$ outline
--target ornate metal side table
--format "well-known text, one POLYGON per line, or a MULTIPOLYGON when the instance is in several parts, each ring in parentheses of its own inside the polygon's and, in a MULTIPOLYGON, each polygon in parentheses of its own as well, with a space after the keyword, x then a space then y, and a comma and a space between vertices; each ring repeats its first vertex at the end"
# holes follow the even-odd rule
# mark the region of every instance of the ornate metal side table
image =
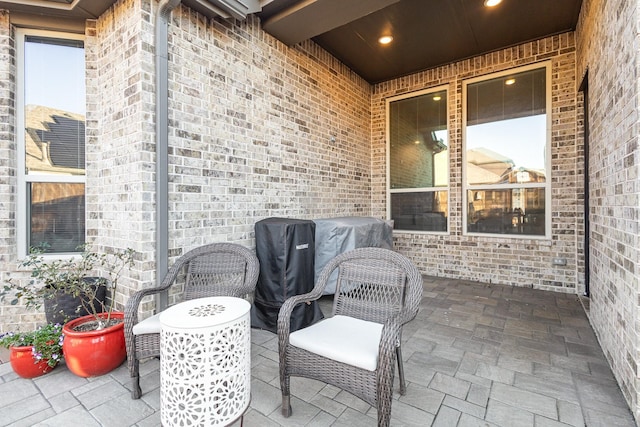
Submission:
POLYGON ((161 332, 160 370, 161 374, 161 421, 163 426, 212 426, 229 425, 243 415, 250 403, 250 304, 243 299, 231 297, 209 297, 185 301, 169 308, 160 314, 161 332))

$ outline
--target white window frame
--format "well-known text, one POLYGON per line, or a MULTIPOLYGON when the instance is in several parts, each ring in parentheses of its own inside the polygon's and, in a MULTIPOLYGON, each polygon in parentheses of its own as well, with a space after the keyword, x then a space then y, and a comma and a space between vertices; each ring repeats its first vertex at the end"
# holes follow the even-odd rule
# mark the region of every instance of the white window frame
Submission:
POLYGON ((532 239, 543 240, 551 238, 551 218, 552 214, 551 175, 552 168, 551 163, 552 113, 552 73, 551 60, 528 65, 469 79, 462 82, 463 87, 462 94, 462 201, 462 235, 506 238, 511 239, 532 239), (545 183, 529 183, 516 186, 512 184, 468 185, 467 178, 467 160, 466 156, 467 134, 467 89, 468 85, 479 82, 507 76, 518 73, 545 68, 546 74, 546 126, 545 165, 545 183), (468 217, 468 191, 480 187, 487 190, 493 190, 543 188, 545 192, 545 235, 510 234, 490 233, 469 232, 467 223, 468 217))
MULTIPOLYGON (((21 28, 16 28, 16 121, 17 183, 16 232, 18 257, 25 257, 29 253, 27 232, 29 221, 29 213, 27 195, 27 185, 31 182, 64 183, 84 183, 86 192, 86 175, 28 175, 26 171, 25 122, 25 82, 24 78, 25 66, 24 44, 26 36, 39 36, 51 38, 75 40, 86 40, 83 34, 21 28)), ((54 253, 46 256, 54 256, 59 258, 62 253, 54 253)))
POLYGON ((450 164, 451 148, 450 150, 451 139, 449 115, 450 102, 449 85, 440 85, 442 86, 433 87, 392 97, 386 99, 386 190, 387 196, 386 217, 388 220, 392 219, 391 214, 391 194, 398 193, 438 192, 447 191, 447 206, 446 231, 408 230, 401 229, 392 231, 395 233, 420 234, 439 235, 449 235, 451 229, 450 225, 451 209, 450 172, 451 174, 450 164), (417 97, 436 92, 445 92, 447 101, 447 115, 446 119, 447 125, 447 170, 446 174, 447 182, 447 186, 403 189, 391 189, 391 169, 390 154, 391 146, 390 123, 390 104, 395 101, 417 97))

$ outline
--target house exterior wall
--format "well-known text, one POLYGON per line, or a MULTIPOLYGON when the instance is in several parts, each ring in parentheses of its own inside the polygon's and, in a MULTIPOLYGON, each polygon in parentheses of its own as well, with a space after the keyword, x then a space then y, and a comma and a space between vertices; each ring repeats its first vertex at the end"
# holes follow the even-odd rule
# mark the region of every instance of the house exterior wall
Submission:
MULTIPOLYGON (((13 214, 15 201, 14 189, 15 185, 15 144, 12 139, 15 129, 15 125, 12 119, 13 115, 13 104, 15 97, 15 83, 12 78, 15 74, 15 64, 10 61, 0 61, 0 109, 0 232, 0 260, 5 259, 11 255, 13 242, 7 238, 15 225, 15 218, 13 214)), ((0 58, 11 58, 14 54, 14 41, 12 32, 8 24, 9 18, 7 14, 0 11, 0 58)))
POLYGON ((150 10, 137 1, 127 0, 112 8, 98 20, 86 21, 85 40, 87 110, 86 121, 86 228, 87 239, 96 251, 103 252, 130 247, 136 251, 135 266, 120 283, 115 302, 122 308, 129 295, 140 287, 154 283, 155 275, 153 271, 155 242, 154 216, 155 176, 155 145, 153 77, 153 38, 147 35, 153 32, 150 10))
POLYGON ((576 293, 584 291, 583 243, 584 239, 583 182, 583 142, 578 120, 579 98, 576 93, 575 72, 576 51, 573 32, 558 35, 374 85, 372 98, 372 213, 383 218, 386 214, 386 98, 443 85, 448 85, 450 190, 449 199, 449 230, 448 234, 394 233, 396 249, 412 258, 424 274, 445 277, 452 277, 484 282, 534 287, 540 289, 576 293), (466 79, 547 60, 551 61, 552 73, 551 186, 552 198, 551 215, 551 239, 536 239, 463 235, 462 200, 462 83, 466 79), (553 266, 553 257, 567 258, 567 266, 553 266))
MULTIPOLYGON (((290 49, 261 30, 258 18, 250 16, 246 21, 208 19, 181 5, 172 13, 169 28, 169 231, 170 265, 176 257, 197 246, 216 241, 234 242, 254 247, 254 222, 267 217, 291 217, 306 219, 354 215, 370 215, 370 85, 310 40, 290 49)), ((134 290, 155 285, 155 99, 154 26, 158 3, 150 0, 121 0, 96 21, 87 21, 85 47, 87 70, 87 239, 98 252, 131 246, 136 252, 135 266, 123 279, 116 300, 120 307, 134 290)), ((12 219, 1 223, 0 268, 2 279, 28 280, 26 272, 16 272, 14 206, 11 197, 15 190, 15 138, 13 105, 0 105, 3 119, 0 129, 0 164, 10 171, 0 179, 0 191, 9 193, 0 215, 12 219)), ((0 89, 14 91, 14 52, 9 14, 0 14, 0 89)), ((4 303, 0 304, 0 332, 33 328, 44 320, 43 315, 4 303)), ((151 301, 145 305, 143 316, 151 312, 151 301)))
MULTIPOLYGON (((10 271, 15 269, 16 250, 15 231, 16 176, 15 109, 15 61, 9 60, 15 57, 15 44, 14 33, 10 23, 9 13, 0 10, 0 65, 0 89, 2 102, 0 102, 0 224, 0 263, 2 267, 0 271, 0 288, 11 275, 10 271), (11 267, 7 268, 8 263, 12 263, 11 267)), ((37 317, 32 313, 25 312, 24 308, 12 306, 8 302, 0 304, 0 316, 5 319, 10 319, 16 324, 25 323, 24 330, 33 329, 34 323, 37 317)))
MULTIPOLYGON (((254 246, 253 223, 269 216, 312 218, 349 215, 386 216, 386 97, 448 84, 450 160, 449 234, 395 233, 395 248, 412 258, 422 273, 580 294, 584 291, 583 139, 581 95, 576 91, 584 73, 589 69, 590 104, 591 260, 591 321, 614 372, 638 421, 638 323, 640 316, 638 290, 638 88, 638 2, 585 0, 577 32, 562 34, 371 86, 309 40, 290 49, 263 32, 255 16, 245 21, 209 20, 180 5, 172 14, 169 31, 169 155, 170 205, 168 233, 171 259, 196 246, 213 241, 229 241, 254 246), (464 79, 546 60, 552 61, 552 239, 529 239, 462 235, 462 83, 464 79), (567 266, 552 266, 553 257, 567 258, 567 266)), ((134 290, 155 284, 155 114, 154 25, 157 3, 151 0, 121 0, 97 20, 86 22, 87 91, 87 237, 99 251, 132 246, 136 251, 136 263, 116 298, 121 305, 134 290)), ((28 272, 16 271, 15 46, 9 12, 0 11, 0 170, 0 279, 28 280, 28 272)), ((0 304, 0 331, 33 329, 44 316, 6 303, 0 304)))
POLYGON ((639 177, 640 157, 639 144, 638 105, 639 85, 638 72, 640 61, 638 42, 640 17, 638 1, 612 0, 608 1, 584 0, 576 32, 578 84, 588 72, 589 138, 589 191, 591 242, 590 249, 590 303, 589 318, 607 358, 637 422, 640 422, 638 366, 640 362, 639 262, 640 258, 639 223, 640 218, 639 177))

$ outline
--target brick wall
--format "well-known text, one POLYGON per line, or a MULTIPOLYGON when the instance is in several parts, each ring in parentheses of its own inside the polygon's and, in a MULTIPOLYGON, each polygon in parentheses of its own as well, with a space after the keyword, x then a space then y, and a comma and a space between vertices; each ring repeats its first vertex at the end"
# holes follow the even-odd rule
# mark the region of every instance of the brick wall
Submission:
POLYGON ((262 31, 257 18, 250 16, 246 22, 203 19, 183 7, 174 13, 170 34, 170 118, 171 122, 170 183, 170 226, 172 247, 184 249, 209 241, 234 241, 252 245, 254 222, 272 216, 310 218, 346 215, 368 215, 370 211, 369 191, 370 187, 370 86, 311 41, 289 49, 262 31))
POLYGON ((394 238, 397 249, 411 257, 424 274, 522 286, 565 292, 581 292, 584 284, 584 266, 581 260, 581 250, 584 233, 582 200, 583 196, 582 135, 577 126, 577 109, 579 101, 576 91, 575 76, 575 42, 573 33, 565 33, 375 85, 372 97, 372 207, 374 216, 384 216, 386 209, 385 177, 386 173, 385 101, 388 97, 448 84, 450 179, 450 233, 446 235, 395 233, 394 238), (552 230, 550 240, 472 236, 462 236, 462 80, 490 73, 538 62, 549 59, 552 64, 552 130, 551 151, 552 230), (553 257, 567 258, 567 266, 552 266, 553 257))
MULTIPOLYGON (((254 245, 253 224, 266 216, 316 218, 352 215, 370 215, 370 85, 310 40, 290 49, 262 31, 256 16, 244 21, 207 19, 180 5, 172 14, 169 31, 169 231, 170 261, 196 246, 216 241, 236 242, 250 247, 254 245)), ((136 250, 136 265, 123 281, 116 299, 120 307, 134 290, 155 284, 155 103, 154 26, 158 3, 148 0, 122 0, 97 20, 87 22, 85 47, 87 68, 87 238, 98 252, 130 247, 136 250)), ((26 323, 24 307, 0 306, 0 331, 33 328, 44 316, 30 312, 30 323, 26 323)), ((0 48, 13 55, 9 21, 0 15, 0 48)), ((0 153, 13 156, 13 128, 4 121, 0 153)), ((12 91, 12 62, 0 60, 0 81, 12 91)), ((16 256, 14 252, 0 261, 5 276, 15 270, 16 256)), ((10 248, 15 248, 15 231, 11 225, 6 231, 10 248)), ((151 311, 150 302, 144 307, 145 315, 151 311)))
POLYGON ((605 2, 584 0, 575 40, 578 48, 577 73, 581 81, 588 69, 589 137, 589 192, 591 239, 590 252, 590 320, 607 358, 637 421, 640 421, 638 365, 640 361, 640 339, 638 325, 640 319, 638 294, 640 258, 638 237, 640 213, 639 187, 638 183, 640 160, 638 145, 638 70, 640 58, 638 51, 638 27, 640 15, 637 1, 614 0, 605 2))
MULTIPOLYGON (((26 275, 22 272, 16 272, 16 233, 15 228, 16 190, 16 168, 15 117, 15 61, 4 60, 0 62, 0 88, 2 101, 0 105, 0 179, 0 252, 0 288, 9 277, 18 280, 26 275)), ((0 332, 11 330, 33 330, 39 317, 26 310, 22 304, 13 306, 8 304, 12 296, 7 296, 7 302, 0 304, 0 317, 5 326, 0 328, 0 332)), ((10 24, 10 15, 4 11, 0 11, 0 58, 16 58, 14 31, 10 24)))
POLYGON ((262 31, 258 19, 251 16, 244 22, 203 18, 183 6, 174 11, 169 31, 169 116, 170 124, 169 175, 169 240, 172 255, 176 256, 196 246, 216 241, 229 241, 254 246, 254 222, 267 217, 318 218, 336 216, 370 214, 370 85, 309 40, 289 49, 262 31))
POLYGON ((149 36, 153 29, 149 7, 133 0, 127 0, 119 3, 96 21, 87 21, 85 45, 87 76, 86 159, 86 187, 87 239, 96 251, 107 252, 129 247, 136 251, 135 266, 120 283, 116 302, 121 309, 129 295, 141 287, 155 284, 154 264, 155 234, 154 223, 155 209, 153 201, 155 196, 155 141, 153 80, 153 38, 149 36))

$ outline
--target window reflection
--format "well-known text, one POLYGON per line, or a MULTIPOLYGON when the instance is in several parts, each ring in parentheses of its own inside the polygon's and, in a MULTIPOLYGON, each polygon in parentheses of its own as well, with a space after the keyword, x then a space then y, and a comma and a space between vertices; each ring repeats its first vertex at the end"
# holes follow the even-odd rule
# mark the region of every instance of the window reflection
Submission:
POLYGON ((30 216, 30 235, 29 247, 37 247, 46 242, 48 252, 71 252, 76 251, 78 247, 84 243, 85 235, 85 205, 84 184, 58 183, 32 183, 28 189, 30 216))
POLYGON ((440 187, 448 185, 448 137, 446 115, 446 92, 443 91, 392 102, 389 106, 390 128, 390 148, 389 152, 390 168, 390 188, 395 189, 440 187))
POLYGON ((23 129, 24 171, 21 171, 27 203, 25 227, 27 248, 45 244, 50 252, 75 252, 85 241, 85 121, 86 103, 84 45, 83 41, 75 38, 58 38, 55 33, 33 31, 33 34, 25 34, 23 40, 23 57, 22 69, 24 86, 21 90, 22 100, 23 129))
POLYGON ((435 90, 430 92, 393 101, 388 104, 389 120, 389 205, 390 216, 394 221, 394 229, 402 230, 446 232, 448 228, 448 163, 447 90, 435 90))
POLYGON ((467 127, 466 159, 467 165, 467 181, 469 185, 485 184, 545 182, 546 114, 489 123, 485 123, 467 127))
POLYGON ((85 111, 86 107, 85 86, 84 48, 82 40, 73 40, 27 35, 24 42, 24 83, 25 109, 24 107, 26 169, 28 174, 52 174, 83 175, 85 164, 85 111))
POLYGON ((447 231, 447 223, 448 201, 446 191, 430 192, 392 193, 391 198, 392 213, 391 216, 394 221, 394 229, 403 230, 431 231, 442 232, 447 231))
POLYGON ((464 145, 465 189, 467 197, 466 231, 476 233, 534 235, 546 235, 545 196, 549 190, 547 157, 548 137, 547 126, 548 120, 547 67, 527 70, 473 82, 466 85, 466 116, 464 145))
POLYGON ((26 155, 26 166, 28 174, 58 174, 83 175, 85 166, 85 123, 84 116, 59 110, 49 107, 37 105, 28 105, 25 109, 25 116, 27 125, 25 137, 26 155))
POLYGON ((468 191, 467 232, 473 232, 503 234, 545 235, 545 189, 536 188, 537 189, 487 190, 476 190, 468 191))

